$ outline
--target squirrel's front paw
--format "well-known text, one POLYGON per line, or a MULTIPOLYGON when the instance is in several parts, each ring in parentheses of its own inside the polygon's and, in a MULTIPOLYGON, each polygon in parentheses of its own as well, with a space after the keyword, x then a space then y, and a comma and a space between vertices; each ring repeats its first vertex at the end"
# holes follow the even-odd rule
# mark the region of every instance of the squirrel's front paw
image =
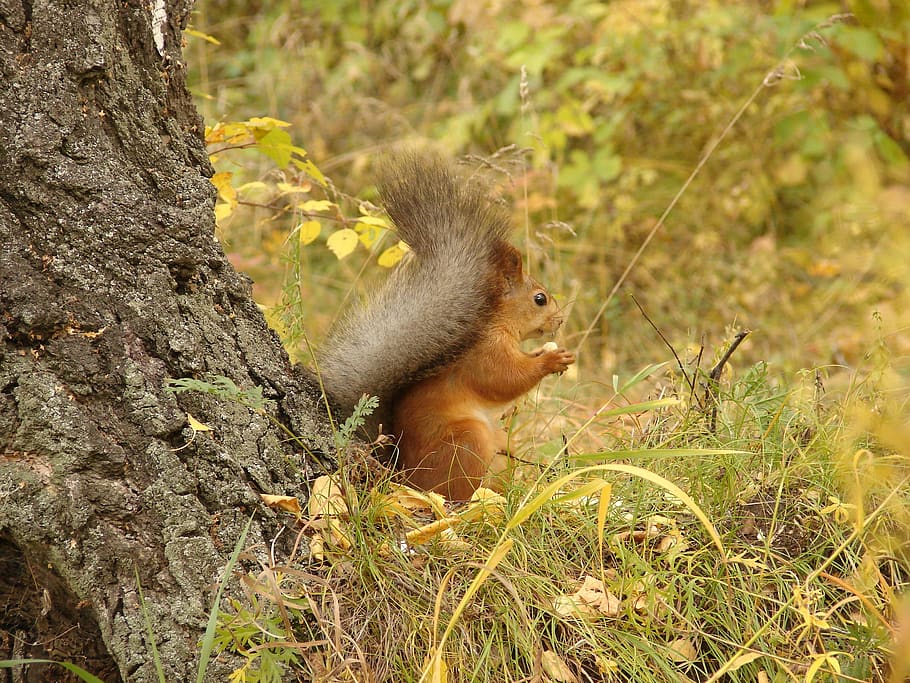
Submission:
POLYGON ((541 355, 545 362, 548 375, 549 374, 565 372, 569 366, 575 362, 575 354, 565 349, 560 348, 553 351, 548 351, 541 355))

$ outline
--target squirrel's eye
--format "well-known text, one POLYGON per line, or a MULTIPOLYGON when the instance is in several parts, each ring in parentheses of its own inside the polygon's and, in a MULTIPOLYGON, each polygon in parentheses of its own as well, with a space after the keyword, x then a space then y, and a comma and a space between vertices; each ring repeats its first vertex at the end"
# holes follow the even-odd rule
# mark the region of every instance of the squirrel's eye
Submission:
POLYGON ((547 295, 541 292, 539 292, 534 295, 534 302, 539 306, 545 306, 547 303, 547 295))

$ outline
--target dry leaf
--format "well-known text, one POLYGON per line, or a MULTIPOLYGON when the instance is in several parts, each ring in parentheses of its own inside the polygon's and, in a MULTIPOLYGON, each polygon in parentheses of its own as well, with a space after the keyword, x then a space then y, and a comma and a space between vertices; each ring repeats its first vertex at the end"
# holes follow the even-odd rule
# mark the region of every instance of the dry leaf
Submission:
POLYGON ((476 490, 472 496, 469 504, 459 513, 459 517, 464 521, 477 521, 484 518, 494 522, 502 519, 504 515, 506 501, 504 497, 488 488, 481 487, 476 490))
POLYGON ((446 517, 445 504, 445 499, 439 494, 432 492, 419 491, 404 485, 392 483, 390 487, 390 492, 383 502, 395 504, 409 511, 426 511, 433 512, 435 517, 440 518, 446 517))
POLYGON ((541 655, 541 663, 544 673, 553 681, 560 683, 578 683, 578 679, 569 668, 565 662, 554 652, 550 650, 544 650, 541 655))
POLYGON ((408 545, 419 545, 424 544, 447 531, 451 531, 452 527, 459 522, 459 518, 455 517, 448 517, 444 519, 438 520, 407 533, 405 537, 408 545))
POLYGON ((673 641, 668 646, 670 650, 669 657, 672 661, 680 663, 693 662, 697 655, 697 651, 690 638, 678 638, 673 641))
POLYGON ((348 508, 341 489, 333 477, 326 474, 317 478, 313 483, 308 503, 308 515, 313 519, 324 516, 336 517, 348 514, 348 508))
POLYGON ((352 544, 337 518, 327 517, 316 521, 315 527, 320 531, 310 539, 309 549, 311 554, 316 560, 321 561, 328 559, 328 554, 326 551, 326 545, 328 544, 335 548, 339 548, 345 550, 350 548, 352 544))
POLYGON ((260 494, 260 498, 266 506, 274 509, 283 510, 291 513, 299 518, 302 514, 299 498, 292 496, 281 496, 265 494, 260 494))
POLYGON ((600 580, 590 576, 586 576, 580 588, 572 596, 561 596, 554 601, 554 608, 557 613, 563 616, 603 616, 614 617, 618 615, 621 607, 621 601, 605 587, 600 580))
POLYGON ((619 665, 617 661, 598 653, 594 653, 594 661, 599 673, 603 675, 607 681, 613 680, 619 673, 619 665))
POLYGON ((346 549, 351 547, 351 542, 341 525, 339 518, 348 514, 348 507, 340 487, 332 476, 324 475, 317 478, 313 483, 308 504, 309 517, 315 521, 312 527, 322 530, 310 540, 310 551, 314 558, 320 561, 326 559, 325 547, 327 543, 335 547, 346 549))
POLYGON ((448 679, 448 669, 444 659, 438 653, 429 660, 425 666, 425 672, 429 672, 431 683, 447 683, 448 679))
MULTIPOLYGON (((734 658, 728 665, 724 667, 726 673, 734 671, 764 656, 764 653, 758 652, 746 652, 734 658)), ((761 675, 762 671, 758 674, 761 675)))
POLYGON ((212 431, 212 427, 209 426, 201 422, 189 413, 186 413, 187 420, 190 427, 194 432, 203 432, 212 431))

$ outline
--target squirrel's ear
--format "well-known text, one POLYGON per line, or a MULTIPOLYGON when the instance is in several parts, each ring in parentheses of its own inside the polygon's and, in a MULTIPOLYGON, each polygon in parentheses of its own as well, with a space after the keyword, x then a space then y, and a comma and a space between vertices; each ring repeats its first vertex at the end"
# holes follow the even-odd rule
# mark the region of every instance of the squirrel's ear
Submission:
POLYGON ((506 280, 510 285, 514 285, 518 283, 522 280, 522 257, 518 249, 511 245, 502 243, 498 251, 497 260, 499 261, 500 271, 506 280))

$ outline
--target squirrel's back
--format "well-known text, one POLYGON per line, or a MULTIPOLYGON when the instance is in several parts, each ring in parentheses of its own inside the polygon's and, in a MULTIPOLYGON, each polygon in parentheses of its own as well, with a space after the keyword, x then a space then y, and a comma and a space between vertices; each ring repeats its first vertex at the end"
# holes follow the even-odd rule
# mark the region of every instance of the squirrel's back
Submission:
POLYGON ((333 328, 319 353, 318 365, 327 393, 348 415, 363 393, 380 397, 380 408, 371 422, 387 424, 389 405, 399 391, 456 359, 469 348, 488 323, 505 285, 496 268, 511 228, 507 210, 491 202, 482 183, 471 183, 457 176, 449 163, 438 156, 424 153, 406 153, 387 161, 379 184, 382 200, 401 237, 411 248, 414 255, 365 303, 353 306, 333 328))

